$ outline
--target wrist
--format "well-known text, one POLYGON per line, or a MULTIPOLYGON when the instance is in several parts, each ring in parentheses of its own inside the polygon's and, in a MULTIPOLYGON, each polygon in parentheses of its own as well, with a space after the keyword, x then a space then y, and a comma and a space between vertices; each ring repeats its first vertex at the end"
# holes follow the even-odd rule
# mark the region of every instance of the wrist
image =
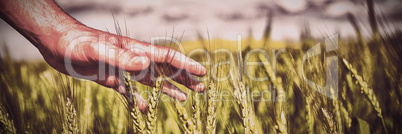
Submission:
POLYGON ((78 27, 83 24, 73 23, 67 21, 57 20, 60 21, 56 23, 51 25, 46 25, 46 24, 42 26, 37 29, 35 34, 38 40, 38 42, 35 46, 39 49, 39 51, 43 54, 50 52, 59 52, 60 48, 65 45, 66 45, 65 39, 70 32, 71 34, 71 31, 77 31, 78 27))

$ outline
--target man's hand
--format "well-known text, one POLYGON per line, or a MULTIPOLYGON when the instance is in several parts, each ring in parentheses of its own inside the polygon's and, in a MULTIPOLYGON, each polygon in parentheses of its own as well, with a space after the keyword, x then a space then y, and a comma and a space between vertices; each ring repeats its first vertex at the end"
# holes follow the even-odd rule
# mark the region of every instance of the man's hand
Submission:
MULTIPOLYGON (((101 85, 112 88, 121 93, 125 93, 123 77, 118 73, 121 70, 129 72, 133 74, 138 82, 151 86, 155 84, 155 77, 162 75, 170 76, 177 73, 178 75, 170 78, 175 81, 187 87, 192 90, 199 92, 204 90, 205 86, 193 76, 202 76, 206 74, 206 69, 201 65, 195 61, 176 51, 169 48, 153 45, 143 42, 90 28, 83 25, 66 14, 51 0, 26 1, 24 0, 0 0, 0 4, 1 18, 4 20, 19 32, 38 48, 46 61, 50 65, 55 69, 63 73, 74 77, 88 79, 96 82, 101 85), (150 65, 155 65, 158 71, 153 71, 150 65)), ((182 101, 186 99, 186 94, 176 87, 166 81, 162 88, 162 92, 172 97, 182 101)), ((145 101, 137 94, 139 103, 142 110, 146 109, 145 101)))
MULTIPOLYGON (((57 45, 51 44, 43 54, 44 58, 52 67, 61 72, 75 77, 88 79, 96 82, 101 85, 112 88, 121 93, 125 93, 124 82, 117 70, 127 71, 136 76, 135 79, 139 82, 146 85, 154 86, 156 78, 160 75, 172 76, 171 79, 187 87, 192 90, 199 92, 204 90, 204 85, 193 76, 202 76, 206 74, 206 69, 201 65, 195 61, 176 51, 169 48, 153 45, 128 38, 108 33, 82 26, 76 28, 70 29, 58 39, 57 45), (163 69, 160 73, 155 69, 156 68, 163 69), (150 63, 157 67, 151 68, 150 63), (177 76, 173 75, 177 72, 177 76)), ((170 96, 182 101, 186 100, 186 94, 175 86, 166 81, 162 88, 162 92, 170 96)))

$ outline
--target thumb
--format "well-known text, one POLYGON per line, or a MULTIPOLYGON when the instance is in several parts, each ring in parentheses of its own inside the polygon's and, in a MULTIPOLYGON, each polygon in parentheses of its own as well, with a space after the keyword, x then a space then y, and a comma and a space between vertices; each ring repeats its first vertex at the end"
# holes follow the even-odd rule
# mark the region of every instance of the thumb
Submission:
POLYGON ((139 71, 147 68, 150 64, 150 59, 144 54, 138 54, 126 49, 123 49, 113 45, 98 44, 100 45, 97 45, 96 56, 99 56, 94 58, 98 60, 99 61, 101 61, 118 68, 127 71, 139 71))

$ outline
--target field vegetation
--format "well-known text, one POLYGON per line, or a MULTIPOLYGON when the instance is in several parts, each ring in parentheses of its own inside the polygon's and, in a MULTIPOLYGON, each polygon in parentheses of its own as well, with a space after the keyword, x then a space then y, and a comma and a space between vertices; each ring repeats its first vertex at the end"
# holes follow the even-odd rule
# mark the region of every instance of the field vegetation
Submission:
MULTIPOLYGON (((367 0, 370 32, 370 37, 364 37, 360 29, 366 25, 360 23, 352 13, 345 16, 356 31, 355 37, 344 38, 332 34, 326 37, 340 37, 323 39, 311 38, 308 24, 301 35, 298 48, 291 47, 293 42, 278 43, 270 40, 271 24, 275 17, 269 13, 264 36, 261 40, 256 40, 250 35, 240 42, 204 37, 199 34, 197 41, 182 41, 186 54, 206 66, 209 72, 203 79, 207 90, 198 94, 178 85, 177 86, 187 93, 188 99, 182 103, 161 93, 162 75, 153 87, 147 87, 131 80, 126 72, 122 72, 126 80, 127 94, 123 95, 90 81, 76 79, 57 72, 43 61, 14 61, 7 48, 3 47, 0 62, 0 133, 165 133, 303 133, 402 133, 402 113, 402 33, 398 28, 391 32, 383 30, 390 25, 385 18, 374 10, 372 0, 367 0), (135 90, 146 99, 149 105, 148 112, 142 113, 137 106, 135 90), (305 55, 321 41, 319 54, 305 60, 305 55), (309 84, 306 79, 321 86, 333 83, 338 86, 332 86, 321 92, 309 84), (328 63, 331 56, 336 56, 336 73, 326 71, 333 69, 328 63), (257 65, 245 65, 246 62, 264 63, 257 65), (199 49, 203 51, 190 54, 190 50, 199 49), (223 51, 215 51, 225 47, 230 53, 223 51), (336 45, 337 49, 327 52, 332 46, 336 45), (268 78, 256 82, 255 78, 268 78), (259 49, 268 54, 253 50, 259 49), (322 94, 326 91, 330 96, 322 94)), ((159 45, 169 45, 160 41, 159 45)), ((164 66, 160 66, 160 70, 164 70, 164 66)))

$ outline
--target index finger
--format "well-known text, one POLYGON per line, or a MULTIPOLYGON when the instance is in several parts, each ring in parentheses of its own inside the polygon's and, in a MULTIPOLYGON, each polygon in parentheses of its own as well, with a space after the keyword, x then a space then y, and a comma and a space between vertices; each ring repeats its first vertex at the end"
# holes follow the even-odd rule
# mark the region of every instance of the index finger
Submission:
POLYGON ((183 69, 195 75, 200 76, 204 76, 207 72, 206 68, 199 63, 192 59, 177 51, 167 47, 159 46, 139 41, 132 41, 124 48, 129 49, 135 52, 138 51, 143 51, 138 53, 144 53, 149 57, 151 61, 158 63, 163 63, 165 62, 179 69, 183 69))

